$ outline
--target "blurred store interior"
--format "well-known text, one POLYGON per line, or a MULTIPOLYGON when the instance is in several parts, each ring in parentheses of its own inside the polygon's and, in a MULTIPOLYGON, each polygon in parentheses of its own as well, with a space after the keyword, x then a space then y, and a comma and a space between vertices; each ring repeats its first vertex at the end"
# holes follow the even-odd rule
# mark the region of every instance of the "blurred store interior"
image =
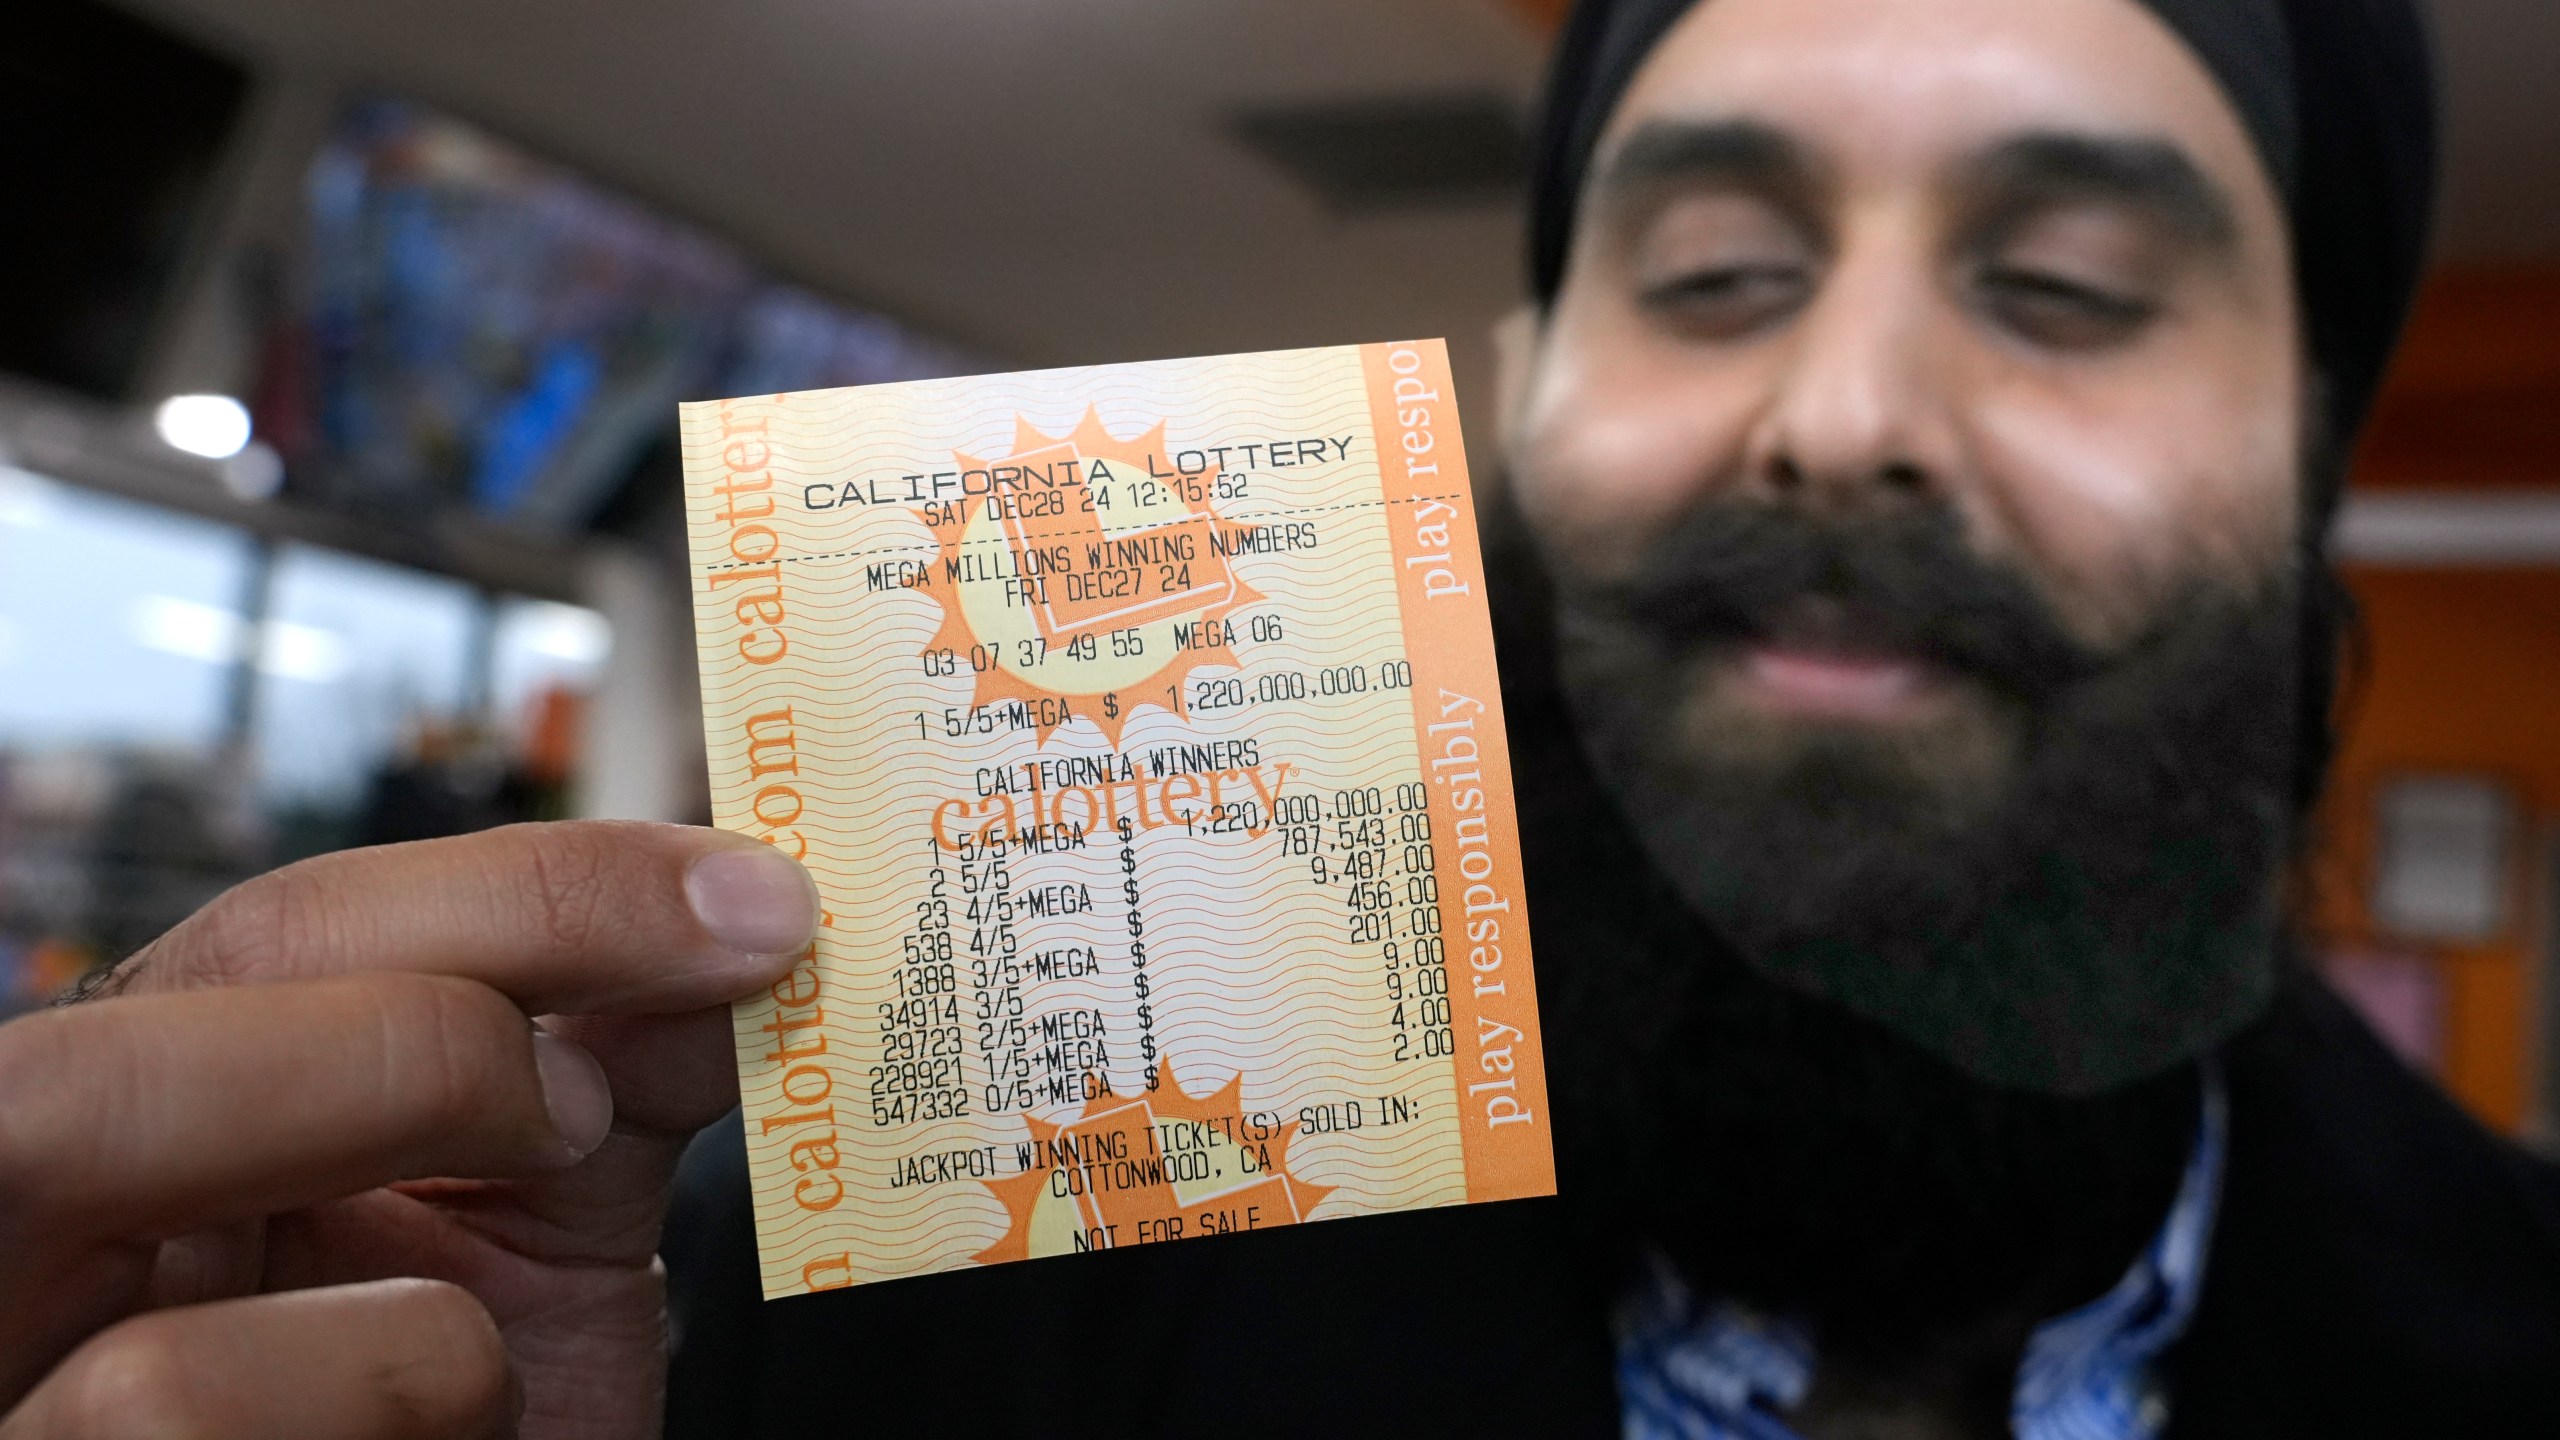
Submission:
MULTIPOLYGON (((1491 468, 1493 327, 1519 304, 1523 119, 1562 0, 1136 0, 1032 7, 1005 0, 737 0, 719 5, 469 0, 370 7, 315 0, 48 0, 13 16, 0 55, 0 172, 15 203, 0 298, 0 1012, 132 950, 237 878, 327 848, 555 815, 706 818, 672 434, 677 400, 989 370, 1431 335, 1451 340, 1480 470, 1491 468)), ((2406 1055, 2495 1127, 2548 1140, 2560 1129, 2560 105, 2560 7, 2543 0, 2434 0, 2449 98, 2450 181, 2436 276, 2364 453, 2340 542, 2368 618, 2346 749, 2310 879, 2330 972, 2406 1055)))

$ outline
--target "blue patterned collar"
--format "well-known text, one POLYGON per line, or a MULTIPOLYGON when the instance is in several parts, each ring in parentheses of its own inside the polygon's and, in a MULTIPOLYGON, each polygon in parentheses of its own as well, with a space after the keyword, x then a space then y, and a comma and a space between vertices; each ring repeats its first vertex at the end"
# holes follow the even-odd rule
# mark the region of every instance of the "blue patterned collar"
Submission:
MULTIPOLYGON (((2039 1325, 2028 1340, 2013 1391, 2011 1417, 2016 1440, 2155 1440, 2167 1423, 2168 1403, 2152 1373, 2152 1362, 2184 1332, 2198 1299, 2221 1187, 2227 1132, 2227 1097, 2218 1066, 2206 1065, 2198 1136, 2164 1226, 2112 1289, 2089 1303, 2039 1325)), ((1623 1306, 1618 1321, 1618 1378, 1625 1440, 1798 1440, 1783 1418, 1801 1404, 1811 1384, 1816 1358, 1814 1338, 1805 1328, 1726 1302, 1697 1298, 1667 1265, 1658 1262, 1623 1306)))

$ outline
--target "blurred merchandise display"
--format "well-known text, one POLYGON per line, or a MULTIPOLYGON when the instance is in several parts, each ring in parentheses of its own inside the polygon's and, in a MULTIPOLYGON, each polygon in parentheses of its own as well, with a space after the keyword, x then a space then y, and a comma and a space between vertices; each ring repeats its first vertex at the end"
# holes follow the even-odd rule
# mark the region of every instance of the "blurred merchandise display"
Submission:
POLYGON ((573 533, 597 516, 651 444, 662 440, 679 399, 913 378, 968 369, 961 356, 884 319, 831 304, 774 280, 727 244, 529 158, 463 124, 402 101, 373 100, 351 105, 312 165, 307 183, 309 267, 301 316, 271 343, 257 427, 291 462, 288 493, 359 513, 396 516, 460 507, 540 533, 573 533))
POLYGON ((132 952, 251 870, 258 849, 234 797, 212 778, 220 772, 177 752, 125 747, 87 746, 0 753, 0 1010, 42 1003, 98 961, 132 952))

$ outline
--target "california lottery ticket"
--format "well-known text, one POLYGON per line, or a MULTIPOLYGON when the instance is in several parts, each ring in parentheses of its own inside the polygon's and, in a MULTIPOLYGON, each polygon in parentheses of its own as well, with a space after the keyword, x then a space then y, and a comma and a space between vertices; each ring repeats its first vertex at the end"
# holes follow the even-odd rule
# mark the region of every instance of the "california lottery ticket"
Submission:
POLYGON ((1554 1191, 1545 1084, 1511 784, 1474 509, 1444 345, 1417 341, 899 383, 684 405, 682 442, 706 733, 717 822, 801 858, 822 892, 821 937, 784 978, 734 1011, 764 1291, 769 1298, 950 1269, 1554 1191))

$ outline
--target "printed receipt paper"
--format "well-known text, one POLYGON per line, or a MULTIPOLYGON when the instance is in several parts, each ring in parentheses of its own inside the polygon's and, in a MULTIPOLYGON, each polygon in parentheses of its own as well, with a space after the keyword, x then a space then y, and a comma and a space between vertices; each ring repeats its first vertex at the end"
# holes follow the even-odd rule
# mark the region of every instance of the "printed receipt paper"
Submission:
POLYGON ((734 1012, 765 1293, 773 1297, 1008 1260, 1177 1241, 1378 1212, 1553 1193, 1552 1153, 1512 791, 1472 499, 1443 345, 1421 341, 904 383, 684 405, 682 439, 706 730, 717 822, 802 858, 822 891, 821 937, 790 975, 734 1012))

